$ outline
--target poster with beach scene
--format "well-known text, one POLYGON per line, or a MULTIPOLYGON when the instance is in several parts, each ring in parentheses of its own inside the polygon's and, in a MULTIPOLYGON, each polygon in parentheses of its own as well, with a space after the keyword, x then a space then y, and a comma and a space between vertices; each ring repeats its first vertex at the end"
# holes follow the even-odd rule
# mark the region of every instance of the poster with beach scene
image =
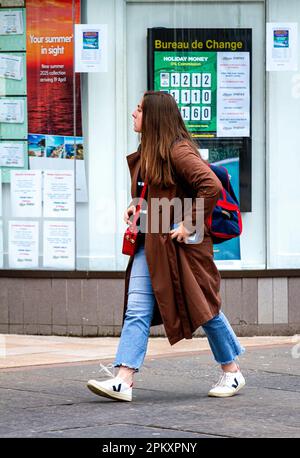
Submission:
POLYGON ((65 150, 64 143, 64 137, 62 136, 55 136, 47 135, 46 138, 46 158, 63 159, 64 157, 65 150))
POLYGON ((75 171, 76 175, 76 202, 88 202, 86 175, 84 157, 83 137, 60 136, 42 135, 38 135, 29 133, 29 165, 31 170, 40 170, 44 172, 51 170, 62 170, 75 171), (77 160, 75 168, 75 159, 77 160))
POLYGON ((55 136, 45 135, 31 134, 31 132, 28 136, 28 153, 29 157, 43 158, 62 159, 71 159, 84 160, 84 156, 83 137, 55 136))
POLYGON ((79 160, 84 160, 84 150, 83 141, 83 137, 76 137, 76 159, 79 160))
POLYGON ((77 160, 83 160, 84 158, 83 142, 83 138, 81 137, 65 137, 65 151, 64 158, 67 159, 74 159, 75 156, 77 160))
POLYGON ((45 157, 46 141, 46 137, 45 135, 41 135, 29 134, 28 137, 28 153, 29 157, 45 157))

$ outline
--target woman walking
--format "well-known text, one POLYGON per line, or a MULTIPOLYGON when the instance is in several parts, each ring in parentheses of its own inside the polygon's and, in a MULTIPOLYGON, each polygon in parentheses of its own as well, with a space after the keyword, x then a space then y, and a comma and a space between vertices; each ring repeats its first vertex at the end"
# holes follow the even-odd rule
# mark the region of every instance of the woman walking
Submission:
MULTIPOLYGON (((220 275, 213 261, 213 243, 205 222, 212 212, 222 188, 221 183, 201 157, 185 126, 175 100, 171 95, 161 92, 147 91, 133 114, 134 130, 141 135, 141 144, 139 150, 127 157, 132 183, 131 189, 133 198, 140 196, 144 183, 147 182, 147 230, 145 234, 139 234, 139 245, 135 255, 130 258, 125 277, 125 301, 122 332, 113 366, 119 368, 117 376, 105 381, 90 380, 87 386, 95 394, 117 400, 132 401, 133 375, 140 370, 144 360, 151 326, 163 323, 171 346, 183 338, 190 339, 199 326, 203 327, 215 359, 221 366, 222 371, 219 380, 208 393, 209 396, 224 397, 235 395, 245 384, 245 380, 235 360, 244 351, 228 321, 221 311, 220 288, 220 275), (202 243, 188 243, 198 211, 194 204, 190 213, 179 221, 171 206, 171 223, 178 223, 165 230, 162 226, 162 213, 159 213, 159 229, 156 233, 150 230, 154 224, 151 205, 158 199, 176 200, 183 201, 192 197, 194 201, 203 198, 204 224, 202 243)), ((135 206, 131 204, 124 214, 125 223, 131 224, 130 218, 135 212, 135 206)), ((141 220, 146 216, 141 213, 141 220)))

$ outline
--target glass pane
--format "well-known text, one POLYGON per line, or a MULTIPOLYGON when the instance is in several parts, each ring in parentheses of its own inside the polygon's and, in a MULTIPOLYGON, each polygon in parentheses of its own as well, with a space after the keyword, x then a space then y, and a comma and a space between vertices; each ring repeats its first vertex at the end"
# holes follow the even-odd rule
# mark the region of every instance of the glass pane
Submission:
POLYGON ((300 240, 298 229, 300 223, 299 204, 298 180, 300 167, 299 145, 300 139, 299 125, 300 113, 300 83, 299 70, 300 66, 299 47, 299 29, 300 13, 299 2, 295 0, 290 0, 288 9, 284 8, 280 0, 269 1, 268 18, 269 26, 267 30, 270 46, 269 60, 271 67, 269 74, 267 123, 269 127, 268 132, 268 195, 269 200, 268 211, 268 268, 300 268, 300 240))
POLYGON ((13 268, 117 271, 125 269, 128 259, 121 252, 124 229, 123 213, 131 199, 126 156, 137 149, 140 139, 132 129, 132 112, 145 91, 151 89, 168 92, 176 99, 185 123, 198 145, 200 154, 210 162, 216 162, 226 166, 243 211, 243 236, 215 247, 215 258, 220 268, 265 268, 265 105, 265 48, 265 14, 264 2, 145 1, 73 0, 27 0, 26 4, 8 2, 11 8, 0 8, 1 12, 13 10, 11 23, 5 25, 13 30, 0 30, 0 72, 0 107, 6 118, 0 122, 0 147, 2 186, 2 215, 0 233, 1 268, 13 268), (76 44, 77 58, 74 62, 74 24, 82 25, 76 28, 76 44), (74 72, 74 63, 80 67, 74 72))
MULTIPOLYGON (((199 2, 163 2, 155 3, 129 2, 127 12, 127 70, 128 113, 132 109, 146 88, 170 92, 176 99, 187 127, 198 144, 203 157, 226 167, 232 178, 232 184, 241 201, 243 213, 244 229, 242 237, 214 246, 214 255, 220 268, 265 267, 263 230, 265 217, 264 194, 264 132, 263 128, 264 106, 261 102, 264 98, 264 49, 261 45, 264 41, 264 3, 199 2), (255 108, 255 116, 251 115, 251 103, 255 108), (251 188, 251 155, 252 159, 252 193, 251 188), (145 49, 148 33, 148 55, 145 49), (253 227, 262 229, 253 232, 253 227), (149 45, 152 52, 149 56, 149 45)), ((128 151, 135 150, 138 140, 134 132, 128 130, 128 151)))
POLYGON ((1 21, 0 42, 1 95, 0 100, 0 134, 2 189, 2 228, 0 241, 3 245, 2 267, 12 269, 75 270, 75 157, 82 155, 81 111, 74 117, 74 98, 76 94, 73 66, 73 25, 75 20, 79 21, 80 1, 70 0, 27 0, 26 4, 13 1, 5 2, 6 8, 0 8, 1 21))

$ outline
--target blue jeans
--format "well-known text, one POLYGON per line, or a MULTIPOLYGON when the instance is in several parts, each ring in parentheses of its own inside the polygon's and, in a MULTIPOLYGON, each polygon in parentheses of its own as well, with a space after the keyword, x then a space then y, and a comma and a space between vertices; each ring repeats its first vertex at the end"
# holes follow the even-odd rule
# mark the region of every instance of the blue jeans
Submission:
MULTIPOLYGON (((127 309, 115 360, 113 364, 115 367, 123 365, 138 371, 142 365, 146 354, 151 323, 153 315, 155 299, 152 287, 144 250, 144 246, 141 246, 135 255, 130 278, 127 309)), ((213 354, 216 361, 220 364, 227 364, 235 360, 238 355, 242 354, 245 350, 240 344, 233 330, 224 314, 221 312, 216 316, 207 322, 202 326, 205 332, 213 354)))

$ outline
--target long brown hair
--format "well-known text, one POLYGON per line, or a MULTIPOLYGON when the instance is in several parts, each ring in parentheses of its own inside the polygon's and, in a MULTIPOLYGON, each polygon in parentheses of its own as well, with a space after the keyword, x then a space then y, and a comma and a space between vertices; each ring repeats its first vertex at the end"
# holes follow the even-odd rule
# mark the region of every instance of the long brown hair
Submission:
POLYGON ((196 151, 197 148, 186 128, 175 100, 170 94, 157 91, 146 91, 143 97, 142 103, 143 117, 142 115, 141 157, 141 171, 143 178, 147 180, 149 184, 167 187, 174 184, 174 175, 172 170, 171 157, 171 148, 176 140, 187 140, 196 151))

